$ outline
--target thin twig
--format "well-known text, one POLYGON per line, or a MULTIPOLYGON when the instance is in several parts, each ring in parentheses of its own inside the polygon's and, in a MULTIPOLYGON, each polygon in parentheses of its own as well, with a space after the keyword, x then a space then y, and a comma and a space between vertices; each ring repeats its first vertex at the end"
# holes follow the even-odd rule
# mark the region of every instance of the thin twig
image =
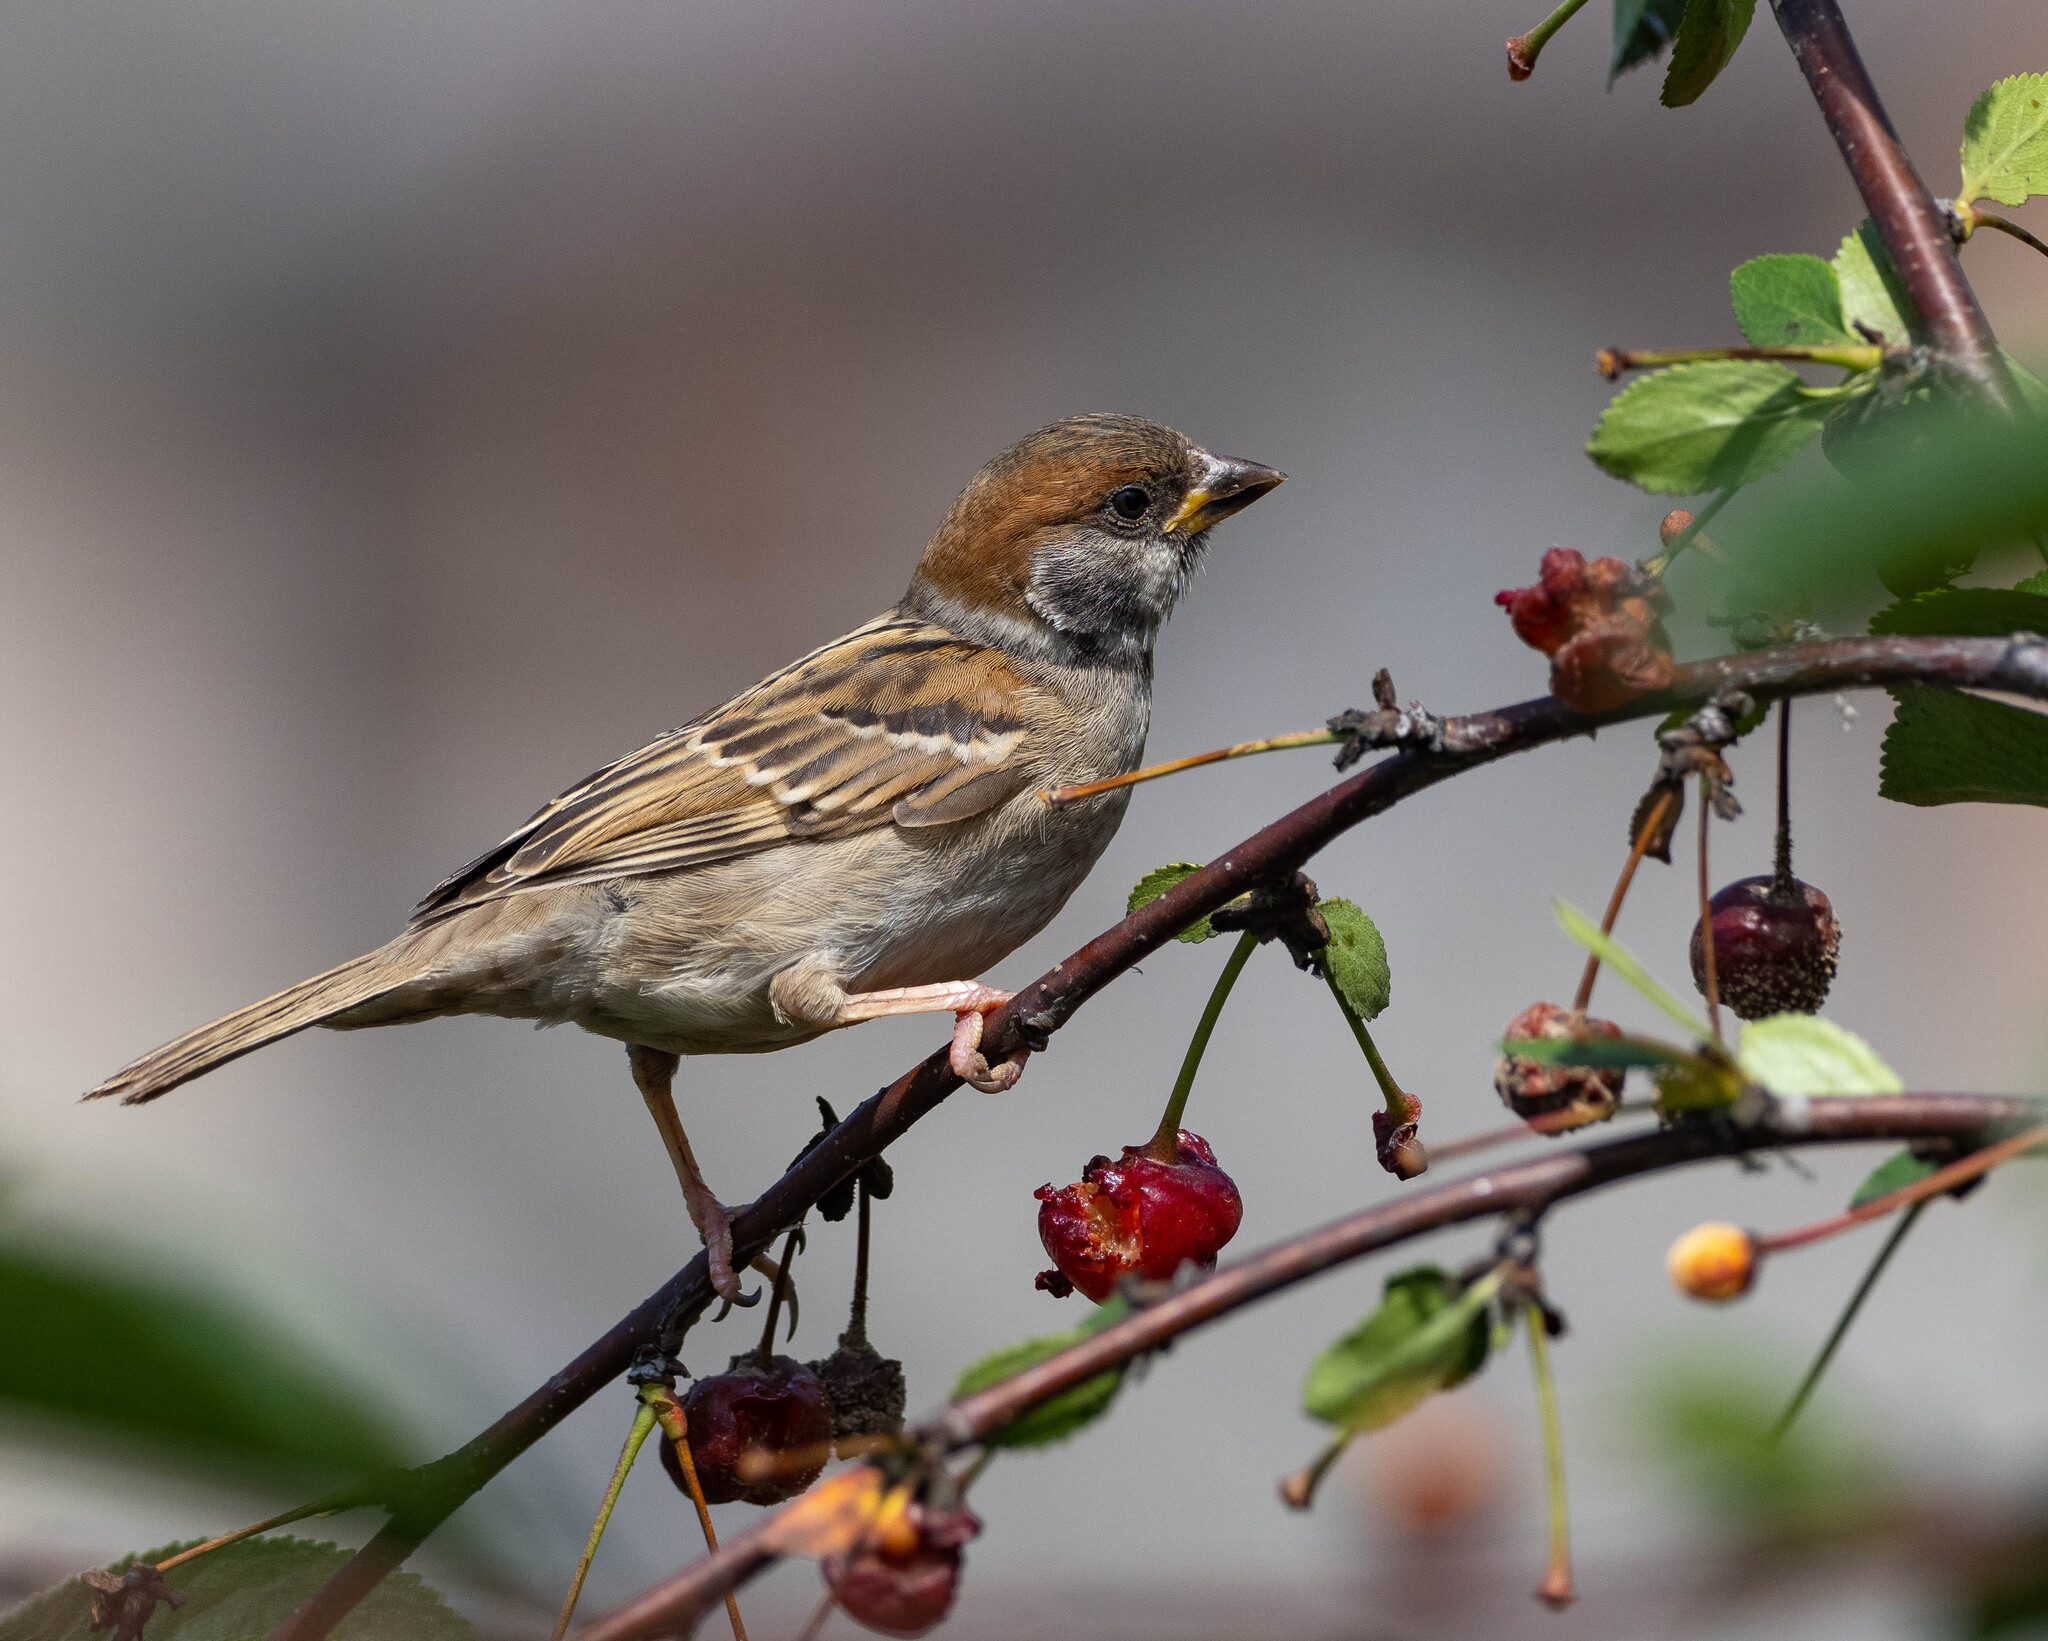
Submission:
POLYGON ((1858 372, 1877 368, 1883 362, 1882 346, 1849 344, 1837 346, 1751 346, 1632 350, 1602 348, 1596 355, 1596 371, 1610 382, 1625 372, 1695 362, 1730 360, 1765 360, 1824 364, 1858 372))
POLYGON ((1703 773, 1700 778, 1699 808, 1698 883, 1699 914, 1703 957, 1703 988, 1708 1011, 1708 1021, 1716 1044, 1723 1042, 1709 873, 1708 842, 1712 812, 1711 793, 1711 777, 1703 773))
POLYGON ((1544 1446, 1549 1547, 1547 1568, 1535 1596, 1556 1610, 1571 1605, 1576 1597, 1570 1546, 1570 1518, 1566 1485, 1562 1428, 1548 1346, 1548 1321, 1543 1304, 1533 1299, 1523 1306, 1528 1330, 1544 1446))
MULTIPOLYGON (((1660 795, 1633 842, 1629 857, 1612 893, 1600 926, 1603 936, 1611 933, 1634 877, 1671 804, 1677 799, 1677 788, 1667 788, 1660 795)), ((1598 952, 1589 953, 1572 1006, 1572 1015, 1582 1018, 1589 1006, 1601 964, 1598 952)))
POLYGON ((636 1403, 635 1415, 567 1592, 549 1641, 562 1641, 572 1620, 583 1586, 624 1484, 641 1448, 656 1422, 655 1408, 643 1398, 636 1403))
POLYGON ((1047 801, 1056 806, 1215 763, 1275 751, 1338 743, 1344 737, 1329 728, 1285 734, 1237 743, 1230 746, 1140 768, 1129 773, 1083 784, 1063 786, 1045 793, 1047 801))

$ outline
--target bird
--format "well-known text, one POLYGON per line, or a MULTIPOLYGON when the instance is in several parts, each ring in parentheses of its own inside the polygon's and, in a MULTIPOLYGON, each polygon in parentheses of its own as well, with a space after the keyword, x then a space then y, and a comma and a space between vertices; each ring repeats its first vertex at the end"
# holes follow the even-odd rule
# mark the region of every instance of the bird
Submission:
POLYGON ((984 1015, 1012 995, 974 979, 1050 923, 1111 841, 1129 804, 1129 787, 1055 805, 1049 793, 1138 768, 1150 722, 1155 640, 1204 555, 1212 528, 1279 485, 1286 475, 1257 462, 1217 457, 1166 426, 1134 415, 1092 414, 1059 420, 1026 436, 976 471, 925 547, 906 595, 891 609, 568 789, 492 849, 433 887, 390 943, 168 1042, 122 1068, 84 1097, 142 1104, 242 1055, 316 1025, 344 1031, 466 1013, 574 1024, 627 1045, 631 1075, 662 1135, 719 1294, 739 1300, 727 1210, 706 1183, 678 1115, 672 1088, 681 1056, 774 1051, 868 1019, 923 1011, 955 1014, 950 1065, 967 1082, 993 1093, 1016 1083, 1027 1048, 991 1066, 979 1050, 984 1015))

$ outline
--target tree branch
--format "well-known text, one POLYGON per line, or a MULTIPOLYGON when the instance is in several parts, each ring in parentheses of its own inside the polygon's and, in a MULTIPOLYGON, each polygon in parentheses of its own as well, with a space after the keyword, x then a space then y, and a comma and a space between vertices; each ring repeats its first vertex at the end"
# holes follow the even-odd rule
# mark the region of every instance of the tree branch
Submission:
MULTIPOLYGON (((977 1444, 1035 1405, 1111 1369, 1122 1366, 1210 1321, 1344 1263, 1437 1230, 1494 1215, 1540 1213, 1556 1203, 1624 1179, 1766 1147, 1945 1138, 1966 1143, 2039 1118, 2043 1101, 2031 1097, 1920 1094, 1815 1098, 1770 1104, 1756 1123, 1700 1118, 1643 1134, 1548 1154, 1377 1205, 1276 1245, 1216 1273, 992 1387, 952 1403, 911 1429, 908 1441, 944 1453, 977 1444)), ((678 1574, 579 1632, 576 1641, 633 1641, 688 1632, 723 1595, 778 1560, 772 1514, 678 1574)))
POLYGON ((1835 0, 1772 0, 1772 9, 1859 190, 1901 282, 1916 307, 1922 328, 1915 338, 1926 343, 1985 400, 2011 417, 2023 414, 2023 406, 1995 338, 1962 269, 1946 221, 1898 139, 1835 0))
MULTIPOLYGON (((983 1047, 996 1059, 1025 1041, 1041 1044, 1096 993, 1195 921, 1258 884, 1289 875, 1340 834, 1429 786, 1502 757, 1634 719, 1655 718, 1737 688, 1764 699, 1901 683, 1987 688, 2048 700, 2048 639, 1898 638, 1835 641, 1751 652, 1681 667, 1670 688, 1602 714, 1581 714, 1552 696, 1445 721, 1441 750, 1409 749, 1384 758, 1272 823, 1083 946, 990 1016, 983 1047)), ((623 1374, 642 1350, 676 1338, 711 1301, 704 1257, 700 1252, 677 1275, 489 1429, 424 1470, 402 1511, 294 1617, 272 1633, 270 1641, 318 1641, 465 1499, 605 1385, 623 1374)), ((758 1255, 835 1185, 851 1177, 960 1086, 943 1047, 853 1111, 830 1135, 732 1220, 736 1266, 758 1255)))

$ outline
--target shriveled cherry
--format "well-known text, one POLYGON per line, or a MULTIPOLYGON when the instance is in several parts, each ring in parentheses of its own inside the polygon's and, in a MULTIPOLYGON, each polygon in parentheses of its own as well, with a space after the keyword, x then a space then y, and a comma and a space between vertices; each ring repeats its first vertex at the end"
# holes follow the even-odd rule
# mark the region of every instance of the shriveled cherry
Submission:
POLYGON ((892 1494, 865 1543, 856 1550, 825 1557, 820 1570, 838 1605, 862 1625, 894 1637, 918 1637, 928 1632, 944 1619, 954 1598, 962 1565, 962 1546, 981 1531, 981 1521, 964 1507, 942 1512, 892 1494))
MULTIPOLYGON (((833 1406, 823 1385, 808 1366, 778 1354, 764 1368, 753 1351, 736 1358, 729 1372, 695 1381, 684 1400, 692 1458, 707 1503, 742 1501, 760 1505, 779 1504, 801 1492, 822 1473, 834 1436, 833 1406)), ((661 1443, 662 1464, 679 1489, 687 1490, 680 1462, 669 1443, 661 1443)))
POLYGON ((1123 1274, 1136 1273, 1155 1280, 1169 1279, 1186 1260, 1208 1267, 1239 1227, 1243 1204, 1234 1182, 1218 1165, 1206 1139, 1180 1129, 1171 1160, 1162 1160, 1150 1147, 1126 1146, 1117 1162, 1099 1154, 1088 1163, 1080 1182, 1057 1188, 1048 1183, 1033 1193, 1041 1203, 1037 1222, 1042 1243, 1057 1269, 1040 1273, 1036 1285, 1059 1296, 1078 1289, 1096 1302, 1106 1300, 1123 1274))
MULTIPOLYGON (((1610 1118, 1618 1107, 1625 1076, 1624 1068, 1549 1064, 1531 1058, 1502 1055, 1495 1065, 1496 1091, 1515 1114, 1551 1133, 1610 1118)), ((1577 1018, 1560 1005, 1545 1001, 1530 1006, 1512 1019, 1504 1031, 1504 1040, 1569 1039, 1576 1037, 1614 1038, 1622 1035, 1620 1027, 1607 1019, 1577 1018)))
MULTIPOLYGON (((1778 879, 1767 875, 1737 880, 1716 893, 1709 903, 1714 945, 1716 987, 1720 1001, 1741 1018, 1749 1021, 1780 1012, 1815 1013, 1826 997, 1837 968, 1840 927, 1825 893, 1797 878, 1778 879)), ((1704 994, 1706 983, 1703 927, 1696 923, 1691 942, 1691 965, 1696 984, 1704 994)))

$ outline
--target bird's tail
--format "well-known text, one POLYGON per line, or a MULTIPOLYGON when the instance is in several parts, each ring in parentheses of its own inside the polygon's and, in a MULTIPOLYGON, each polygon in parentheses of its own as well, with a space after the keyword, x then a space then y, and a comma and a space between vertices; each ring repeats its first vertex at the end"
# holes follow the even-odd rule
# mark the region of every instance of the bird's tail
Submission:
POLYGON ((86 1100, 119 1096, 125 1104, 145 1103, 208 1071, 256 1049, 326 1021, 410 979, 409 965, 394 962, 393 949, 385 948, 367 954, 181 1036, 130 1063, 87 1094, 86 1100))

